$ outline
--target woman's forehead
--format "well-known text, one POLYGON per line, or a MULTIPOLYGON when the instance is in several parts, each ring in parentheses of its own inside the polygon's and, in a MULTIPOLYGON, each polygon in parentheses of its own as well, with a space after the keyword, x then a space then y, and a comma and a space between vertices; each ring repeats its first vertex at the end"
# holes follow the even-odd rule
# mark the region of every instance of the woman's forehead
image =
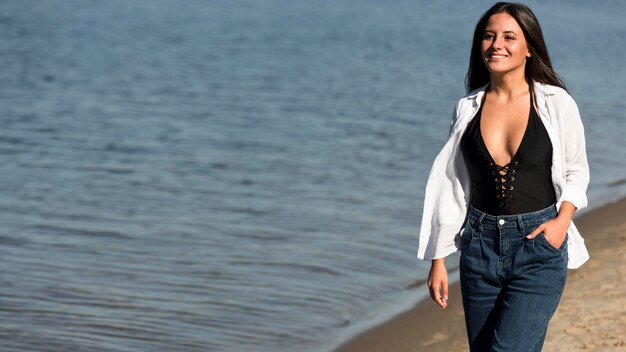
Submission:
POLYGON ((511 32, 517 34, 521 34, 522 30, 516 20, 510 15, 506 13, 500 13, 492 15, 488 20, 484 31, 490 30, 496 32, 511 32))

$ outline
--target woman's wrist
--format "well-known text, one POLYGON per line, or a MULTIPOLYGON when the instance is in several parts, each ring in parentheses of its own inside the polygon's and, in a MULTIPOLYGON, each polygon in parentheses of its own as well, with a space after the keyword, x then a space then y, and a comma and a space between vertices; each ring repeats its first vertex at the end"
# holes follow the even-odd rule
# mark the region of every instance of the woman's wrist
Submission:
POLYGON ((445 257, 443 258, 433 259, 432 262, 432 266, 439 265, 445 265, 445 257))
POLYGON ((576 208, 571 202, 567 201, 563 201, 559 210, 559 213, 557 217, 559 220, 566 221, 569 223, 571 221, 576 210, 576 208))

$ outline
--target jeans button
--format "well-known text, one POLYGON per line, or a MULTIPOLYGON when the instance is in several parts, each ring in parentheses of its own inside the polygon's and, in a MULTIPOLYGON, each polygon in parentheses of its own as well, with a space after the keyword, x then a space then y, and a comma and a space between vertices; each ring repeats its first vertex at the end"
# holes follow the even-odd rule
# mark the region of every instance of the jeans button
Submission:
POLYGON ((498 221, 499 225, 504 225, 505 224, 505 220, 503 219, 501 219, 498 221))

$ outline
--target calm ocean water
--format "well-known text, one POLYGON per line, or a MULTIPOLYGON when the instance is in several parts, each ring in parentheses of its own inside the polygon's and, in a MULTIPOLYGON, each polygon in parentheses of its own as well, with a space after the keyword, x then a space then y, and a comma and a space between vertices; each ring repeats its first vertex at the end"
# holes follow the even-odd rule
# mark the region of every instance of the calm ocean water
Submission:
MULTIPOLYGON (((0 351, 299 351, 327 351, 363 325, 422 298, 428 263, 415 260, 423 188, 432 160, 445 139, 453 105, 461 95, 474 22, 492 2, 418 1, 226 1, 4 1, 0 2, 0 80, 0 351)), ((626 194, 625 81, 626 4, 619 1, 533 1, 529 3, 542 22, 554 63, 579 105, 586 127, 592 174, 590 200, 593 207, 626 194)))

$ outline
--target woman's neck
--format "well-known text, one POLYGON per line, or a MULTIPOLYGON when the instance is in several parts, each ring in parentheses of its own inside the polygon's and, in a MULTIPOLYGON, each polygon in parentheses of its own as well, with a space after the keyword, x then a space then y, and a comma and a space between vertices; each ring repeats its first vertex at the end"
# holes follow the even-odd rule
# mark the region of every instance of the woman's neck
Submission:
POLYGON ((491 75, 490 80, 489 89, 488 87, 489 92, 493 93, 497 96, 509 98, 515 97, 525 93, 529 91, 529 83, 524 75, 491 75))

